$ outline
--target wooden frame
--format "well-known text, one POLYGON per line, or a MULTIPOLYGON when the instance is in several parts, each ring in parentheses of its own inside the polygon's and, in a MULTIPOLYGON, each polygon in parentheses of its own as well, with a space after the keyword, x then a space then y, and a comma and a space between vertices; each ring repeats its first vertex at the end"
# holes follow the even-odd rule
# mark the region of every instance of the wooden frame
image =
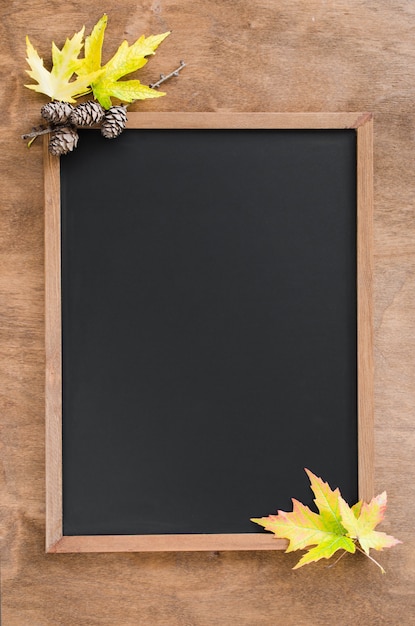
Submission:
MULTIPOLYGON (((45 273, 46 391, 46 551, 51 553, 82 552, 190 551, 245 550, 272 550, 285 549, 288 542, 274 538, 271 534, 235 534, 76 536, 62 536, 62 410, 61 387, 62 378, 61 355, 60 168, 59 158, 49 155, 45 140, 45 273)), ((358 352, 357 362, 358 416, 358 455, 359 497, 368 500, 373 496, 374 446, 373 367, 372 280, 373 162, 373 119, 370 113, 145 113, 129 113, 128 128, 167 129, 355 129, 357 134, 357 300, 358 352)))

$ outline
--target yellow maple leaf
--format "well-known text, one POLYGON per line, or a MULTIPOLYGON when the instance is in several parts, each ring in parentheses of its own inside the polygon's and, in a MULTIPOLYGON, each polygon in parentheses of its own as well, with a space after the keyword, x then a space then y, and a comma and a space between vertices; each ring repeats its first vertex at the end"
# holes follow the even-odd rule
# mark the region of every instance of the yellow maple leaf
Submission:
POLYGON ((77 71, 79 75, 83 75, 101 69, 101 63, 102 49, 108 18, 106 14, 104 14, 93 28, 90 35, 86 37, 84 46, 85 58, 81 60, 80 66, 77 71))
POLYGON ((121 77, 128 75, 143 67, 149 61, 145 57, 153 54, 162 41, 171 33, 167 32, 159 35, 146 36, 142 35, 135 43, 130 46, 127 41, 123 41, 114 55, 105 65, 101 67, 102 48, 107 20, 105 13, 94 27, 90 35, 85 40, 85 57, 76 71, 80 77, 86 73, 101 70, 101 74, 92 82, 92 89, 94 96, 106 110, 112 106, 112 97, 129 103, 139 99, 156 98, 166 94, 141 84, 140 80, 119 81, 121 77))
POLYGON ((26 37, 27 53, 27 61, 32 70, 26 70, 30 77, 39 84, 24 85, 31 90, 48 95, 51 99, 73 103, 76 98, 91 91, 91 83, 98 78, 102 70, 87 73, 72 80, 71 79, 82 61, 78 57, 83 45, 84 26, 79 32, 75 33, 73 37, 67 40, 61 50, 52 42, 52 67, 50 71, 45 68, 43 61, 30 41, 29 36, 26 37))

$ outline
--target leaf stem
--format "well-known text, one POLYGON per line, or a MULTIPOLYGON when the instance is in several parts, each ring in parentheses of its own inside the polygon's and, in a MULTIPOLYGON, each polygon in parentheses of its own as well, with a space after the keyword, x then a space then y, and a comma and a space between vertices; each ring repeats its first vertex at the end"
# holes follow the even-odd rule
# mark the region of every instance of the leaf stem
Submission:
POLYGON ((179 72, 187 65, 185 63, 182 59, 180 62, 180 66, 175 70, 168 74, 169 75, 160 74, 160 80, 155 83, 150 84, 149 87, 154 89, 159 87, 161 84, 169 79, 174 76, 179 76, 179 72))
POLYGON ((328 569, 332 568, 348 553, 345 549, 338 558, 331 564, 327 566, 328 569))
POLYGON ((363 554, 378 566, 381 570, 382 574, 385 574, 386 572, 382 566, 371 556, 368 554, 356 543, 356 548, 363 554))

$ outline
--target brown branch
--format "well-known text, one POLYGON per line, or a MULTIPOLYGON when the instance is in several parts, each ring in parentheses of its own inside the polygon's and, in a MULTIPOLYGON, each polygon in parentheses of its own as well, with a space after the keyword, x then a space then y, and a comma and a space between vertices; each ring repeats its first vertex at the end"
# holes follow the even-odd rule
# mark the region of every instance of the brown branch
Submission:
POLYGON ((33 127, 32 131, 29 133, 25 134, 20 137, 24 140, 25 140, 33 138, 37 138, 37 137, 51 132, 57 128, 56 124, 52 126, 50 125, 44 126, 46 125, 41 125, 37 127, 33 127))
POLYGON ((154 89, 159 87, 162 83, 173 77, 175 77, 179 76, 179 72, 187 65, 185 63, 182 59, 180 62, 180 66, 175 70, 168 74, 169 75, 160 74, 160 80, 155 83, 150 84, 149 87, 154 89))

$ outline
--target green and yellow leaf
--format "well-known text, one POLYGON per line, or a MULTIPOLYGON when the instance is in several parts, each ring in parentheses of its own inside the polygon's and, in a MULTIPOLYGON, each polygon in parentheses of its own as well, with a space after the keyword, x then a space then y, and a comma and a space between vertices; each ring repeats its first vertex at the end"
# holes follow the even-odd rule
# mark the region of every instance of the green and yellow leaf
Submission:
POLYGON ((61 51, 53 42, 52 47, 52 55, 53 65, 50 72, 44 66, 43 60, 31 43, 28 36, 26 37, 27 51, 27 61, 32 70, 26 70, 30 77, 38 83, 34 85, 24 85, 31 90, 48 95, 51 99, 73 103, 77 97, 89 92, 91 83, 98 78, 102 70, 86 74, 70 80, 79 66, 80 61, 78 57, 81 50, 84 28, 69 39, 67 39, 61 51))
POLYGON ((374 529, 383 519, 387 501, 387 496, 385 491, 383 493, 372 499, 370 503, 363 503, 360 513, 357 517, 355 513, 344 500, 343 498, 339 497, 339 505, 343 524, 349 537, 356 539, 366 554, 369 555, 370 548, 381 550, 384 548, 391 547, 401 542, 392 536, 374 529))
POLYGON ((139 80, 130 80, 126 81, 119 81, 112 84, 111 93, 115 97, 126 102, 131 102, 135 100, 141 99, 154 98, 160 95, 158 92, 151 88, 141 84, 139 80))
POLYGON ((293 569, 297 569, 309 563, 317 561, 323 558, 329 559, 337 551, 341 549, 351 553, 354 553, 356 549, 354 542, 349 538, 344 536, 336 536, 338 535, 323 540, 317 545, 306 552, 294 567, 293 569))
POLYGON ((166 32, 164 34, 146 37, 143 35, 133 44, 129 46, 127 41, 122 42, 114 56, 108 61, 104 67, 105 71, 103 78, 114 81, 143 67, 149 61, 144 57, 155 54, 155 51, 160 44, 170 33, 166 32))
POLYGON ((342 535, 345 534, 345 530, 341 522, 339 503, 340 492, 338 488, 333 491, 328 484, 314 474, 310 470, 306 469, 305 470, 310 480, 310 485, 315 497, 314 501, 318 509, 321 516, 325 521, 326 527, 331 529, 334 533, 342 535))
POLYGON ((370 559, 376 563, 384 573, 383 569, 369 554, 370 547, 379 550, 390 547, 402 542, 389 535, 374 530, 375 526, 383 519, 386 506, 386 492, 379 495, 368 504, 360 501, 351 507, 344 501, 338 488, 332 490, 329 485, 310 471, 306 469, 315 497, 314 501, 319 511, 318 515, 305 505, 293 498, 293 512, 278 511, 276 515, 259 518, 251 518, 252 521, 262 526, 267 530, 274 533, 276 537, 288 539, 289 543, 286 552, 304 549, 308 549, 293 569, 299 568, 304 565, 324 558, 329 559, 338 549, 353 553, 358 549, 362 549, 370 559))
POLYGON ((94 27, 90 35, 85 40, 85 48, 84 46, 85 57, 81 62, 79 69, 77 71, 80 76, 101 69, 102 48, 104 39, 105 31, 107 24, 108 18, 106 14, 104 14, 94 27))
POLYGON ((267 530, 272 532, 279 538, 285 538, 289 540, 289 544, 286 553, 300 549, 305 549, 311 546, 316 546, 296 564, 297 568, 309 562, 318 560, 322 558, 329 558, 339 549, 344 549, 350 552, 355 552, 355 546, 353 540, 345 536, 344 531, 337 532, 333 520, 320 514, 316 514, 305 505, 293 498, 293 512, 278 511, 277 515, 261 518, 253 518, 252 521, 261 525, 267 530))
POLYGON ((83 39, 85 27, 84 27, 70 39, 66 39, 65 43, 61 51, 53 41, 52 44, 52 61, 53 65, 51 73, 54 77, 59 77, 63 80, 69 80, 80 64, 79 55, 83 46, 83 39))
POLYGON ((94 96, 104 108, 108 109, 112 104, 113 97, 125 102, 130 102, 141 99, 161 97, 165 94, 141 84, 139 80, 121 81, 119 79, 143 67, 148 61, 147 56, 152 55, 160 44, 170 33, 168 32, 158 35, 153 35, 148 37, 142 36, 130 46, 127 41, 123 41, 112 58, 101 68, 102 49, 105 31, 108 16, 104 15, 93 28, 90 36, 85 39, 85 57, 77 70, 79 77, 102 68, 102 73, 92 83, 92 89, 94 96))
POLYGON ((262 526, 267 530, 273 532, 277 538, 285 538, 289 540, 287 552, 293 551, 317 544, 321 541, 327 539, 327 531, 321 516, 313 512, 306 506, 293 498, 293 512, 287 512, 279 510, 277 514, 261 518, 253 518, 252 521, 262 526))

